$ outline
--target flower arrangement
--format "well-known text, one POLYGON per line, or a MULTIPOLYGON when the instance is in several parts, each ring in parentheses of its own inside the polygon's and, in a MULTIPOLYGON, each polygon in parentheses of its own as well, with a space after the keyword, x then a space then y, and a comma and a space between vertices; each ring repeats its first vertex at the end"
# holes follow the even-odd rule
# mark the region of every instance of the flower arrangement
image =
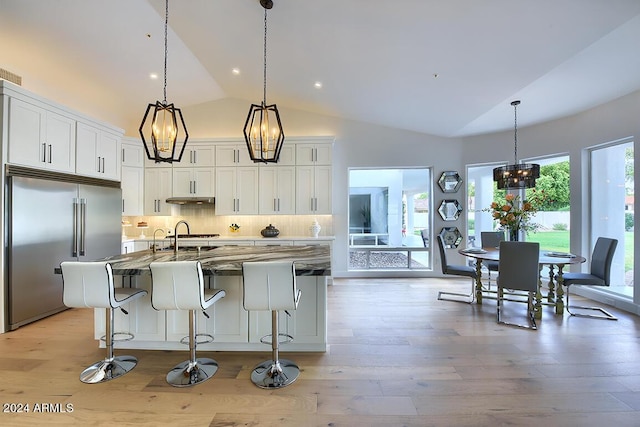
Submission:
POLYGON ((229 226, 229 230, 233 233, 238 232, 240 228, 240 227, 237 223, 233 223, 229 226))
POLYGON ((526 232, 535 231, 539 229, 540 225, 531 221, 533 217, 538 211, 539 207, 545 199, 544 192, 536 192, 535 189, 531 191, 529 199, 521 200, 520 196, 510 193, 506 193, 504 201, 494 201, 489 208, 483 210, 490 212, 494 220, 498 221, 503 228, 507 228, 511 233, 516 233, 522 230, 526 232))

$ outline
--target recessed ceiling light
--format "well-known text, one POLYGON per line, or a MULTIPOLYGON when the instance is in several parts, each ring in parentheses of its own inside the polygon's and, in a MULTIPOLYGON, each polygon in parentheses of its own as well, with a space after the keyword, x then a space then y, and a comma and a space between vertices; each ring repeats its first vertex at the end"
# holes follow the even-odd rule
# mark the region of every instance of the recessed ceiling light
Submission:
POLYGON ((158 79, 158 74, 154 73, 150 73, 149 75, 150 79, 154 80, 158 79))
POLYGON ((318 89, 321 89, 323 85, 322 86, 322 82, 318 81, 317 80, 314 84, 314 87, 318 89))
POLYGON ((232 74, 237 75, 241 74, 240 73, 240 69, 238 68, 233 68, 232 70, 232 74))

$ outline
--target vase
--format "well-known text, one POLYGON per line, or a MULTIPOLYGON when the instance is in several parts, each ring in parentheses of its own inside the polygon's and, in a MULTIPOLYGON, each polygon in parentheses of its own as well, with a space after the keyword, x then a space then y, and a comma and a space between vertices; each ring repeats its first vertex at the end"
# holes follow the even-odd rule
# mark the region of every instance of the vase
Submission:
POLYGON ((312 224, 309 228, 309 230, 311 234, 314 238, 317 238, 321 229, 321 227, 317 220, 314 220, 312 224))
POLYGON ((508 228, 507 231, 507 236, 509 241, 519 241, 520 234, 520 230, 517 228, 508 228))

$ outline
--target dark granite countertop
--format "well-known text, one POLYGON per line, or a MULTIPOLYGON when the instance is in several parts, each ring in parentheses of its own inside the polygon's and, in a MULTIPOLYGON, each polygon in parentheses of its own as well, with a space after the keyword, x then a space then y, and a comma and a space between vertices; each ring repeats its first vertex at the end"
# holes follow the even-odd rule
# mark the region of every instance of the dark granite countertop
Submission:
MULTIPOLYGON (((173 261, 200 260, 205 275, 242 275, 242 263, 246 261, 265 261, 290 260, 295 262, 296 276, 331 276, 330 247, 325 245, 314 245, 312 246, 226 246, 202 248, 199 253, 195 247, 187 247, 179 249, 177 256, 173 250, 165 250, 154 253, 150 250, 145 250, 109 257, 102 259, 111 263, 114 275, 131 276, 131 275, 150 274, 149 263, 156 261, 173 261)), ((60 273, 60 269, 56 268, 56 273, 60 273)))

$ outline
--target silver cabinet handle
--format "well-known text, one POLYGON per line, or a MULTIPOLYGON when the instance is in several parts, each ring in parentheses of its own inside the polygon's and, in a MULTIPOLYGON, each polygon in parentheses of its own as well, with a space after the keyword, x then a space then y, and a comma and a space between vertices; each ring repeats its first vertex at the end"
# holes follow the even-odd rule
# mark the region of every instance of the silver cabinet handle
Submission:
POLYGON ((52 144, 49 144, 48 147, 49 154, 49 158, 48 163, 52 164, 52 144))
POLYGON ((274 197, 273 202, 273 210, 276 211, 277 211, 276 204, 276 200, 274 197))
POLYGON ((44 141, 42 144, 42 162, 46 162, 46 144, 44 141))
POLYGON ((121 162, 124 163, 125 161, 125 150, 124 148, 120 151, 122 151, 122 155, 121 162))
POLYGON ((122 211, 124 214, 125 210, 125 201, 123 198, 122 203, 122 211))
POLYGON ((102 173, 105 173, 105 159, 106 158, 102 157, 102 173))
POLYGON ((193 154, 193 163, 196 164, 197 162, 197 153, 194 149, 193 154))

